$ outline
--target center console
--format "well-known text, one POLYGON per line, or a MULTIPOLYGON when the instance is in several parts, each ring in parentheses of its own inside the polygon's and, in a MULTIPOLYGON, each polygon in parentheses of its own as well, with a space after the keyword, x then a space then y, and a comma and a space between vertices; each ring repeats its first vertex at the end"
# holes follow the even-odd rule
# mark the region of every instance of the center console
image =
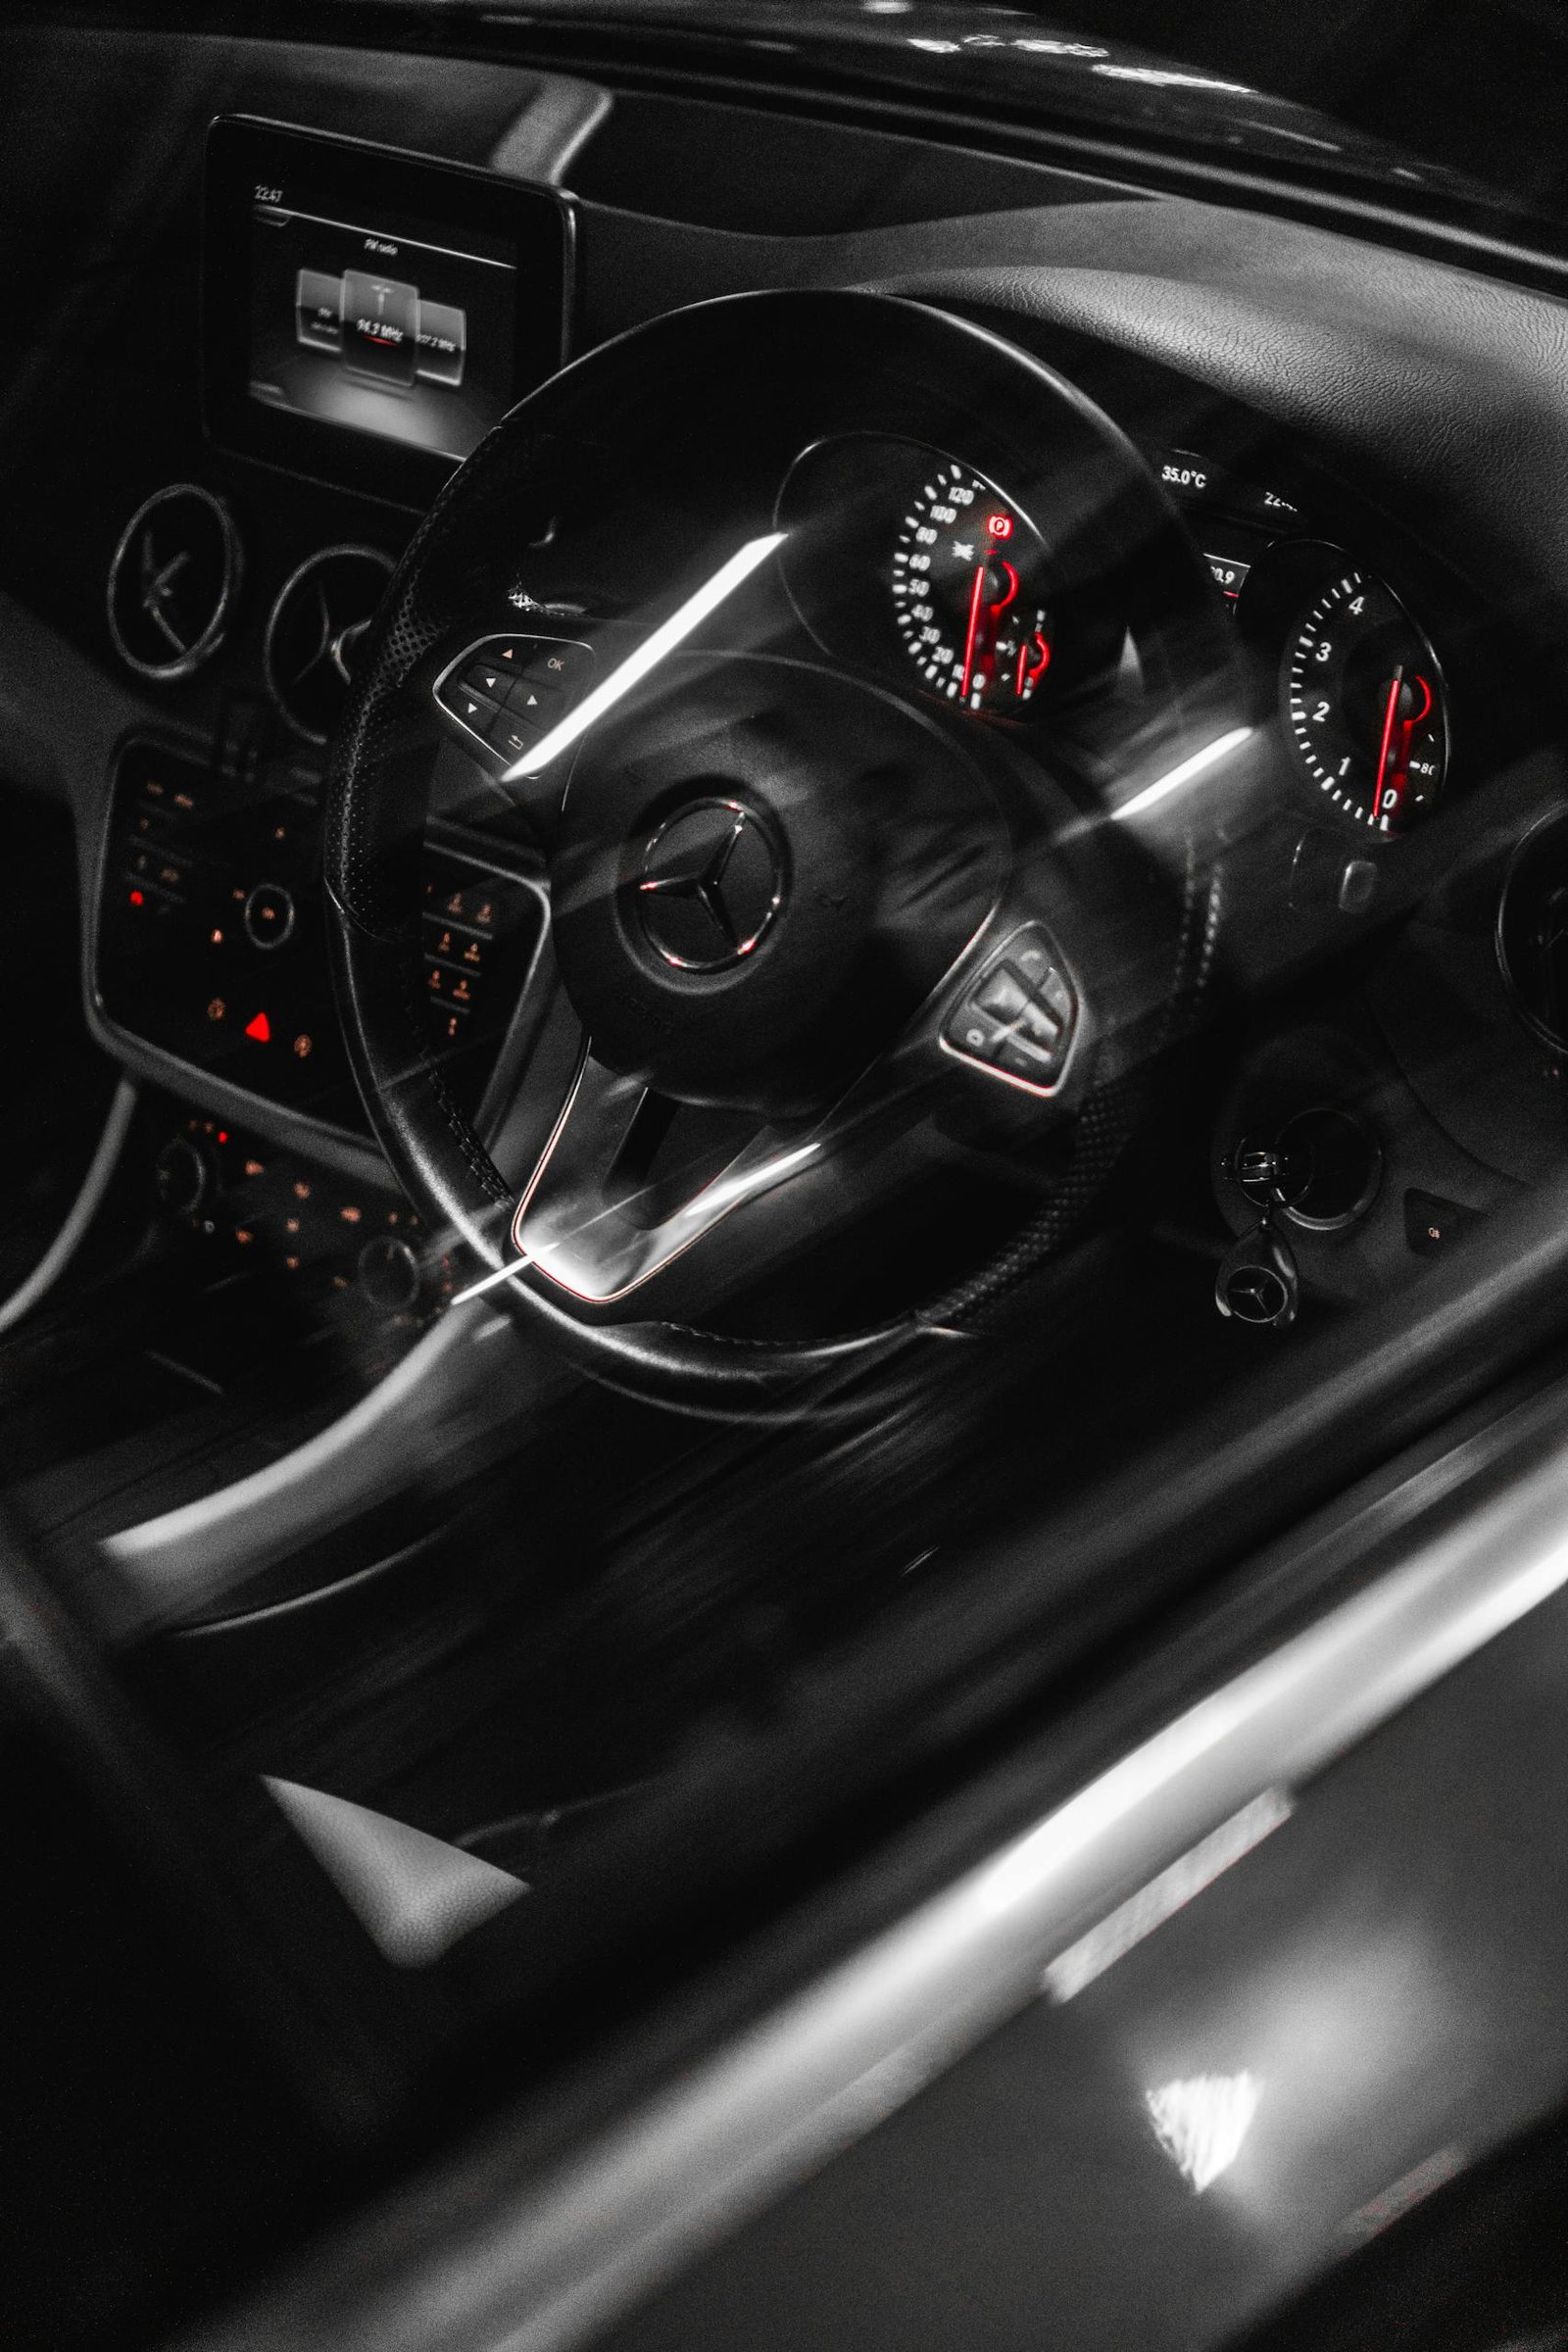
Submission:
MULTIPOLYGON (((557 88, 534 75, 467 74, 457 106, 449 68, 389 57, 368 83, 267 43, 242 44, 203 87, 236 92, 252 112, 212 125, 199 194, 172 148, 154 185, 121 186, 99 294, 69 354, 68 391, 28 394, 6 575, 14 669, 56 717, 47 771, 70 808, 57 876, 25 858, 24 896, 58 960, 22 958, 38 1002, 26 1033, 78 1041, 72 891, 79 876, 79 982, 91 1042, 141 1083, 103 1206, 67 1278, 8 1346, 7 1441, 14 1478, 29 1479, 41 1522, 90 1533, 146 1524, 160 1565, 172 1541, 161 1514, 202 1508, 350 1423, 327 1484, 346 1513, 383 1499, 442 1454, 408 1435, 443 1420, 457 1364, 497 1413, 514 1410, 501 1322, 484 1309, 441 1312, 455 1278, 375 1146, 343 1048, 326 947, 318 844, 328 753, 380 595, 422 513, 501 416, 563 364, 572 304, 573 200, 548 181, 563 153, 557 88), (441 149, 462 163, 275 122, 298 104, 316 119, 441 149), (398 1427, 379 1453, 365 1429, 380 1415, 398 1427)), ((546 909, 534 859, 471 761, 446 742, 423 854, 420 986, 427 1043, 470 1117, 513 1096, 544 990, 546 909)), ((113 1073, 83 1040, 79 1056, 37 1054, 38 1120, 60 1138, 27 1180, 43 1245, 68 1211, 113 1095, 113 1073), (70 1112, 49 1124, 51 1086, 70 1112)), ((283 1542, 272 1489, 253 1521, 258 1546, 283 1542)), ((208 1521, 189 1541, 193 1585, 214 1573, 208 1521)), ((298 1482, 301 1532, 320 1514, 320 1487, 298 1482)))
MULTIPOLYGON (((313 1341, 348 1316, 414 1334, 451 1289, 437 1247, 392 1186, 354 1083, 337 1019, 319 875, 320 803, 326 753, 379 597, 416 516, 499 418, 566 356, 572 284, 573 202, 555 187, 245 116, 211 125, 201 226, 203 297, 198 351, 204 446, 184 454, 187 477, 151 491, 124 525, 110 568, 110 649, 135 680, 143 715, 115 749, 93 873, 86 963, 88 1016, 100 1044, 153 1086, 142 1117, 152 1140, 151 1184, 167 1243, 182 1250, 199 1294, 266 1289, 313 1341)), ((477 1124, 510 1096, 531 1042, 532 979, 546 939, 548 905, 528 856, 505 838, 435 819, 423 844, 420 987, 426 1050, 477 1124)), ((227 1383, 231 1367, 181 1349, 201 1377, 227 1383)))
MULTIPOLYGON (((121 1059, 197 1105, 362 1177, 383 1172, 349 1068, 334 1005, 319 878, 319 773, 387 573, 410 520, 364 527, 368 498, 416 514, 511 405, 561 365, 568 339, 572 201, 554 187, 243 116, 210 126, 203 216, 202 390, 211 477, 153 493, 125 526, 111 574, 110 633, 123 662, 170 701, 170 727, 149 724, 121 742, 110 780, 87 959, 89 1010, 99 1036, 121 1059), (300 561, 278 522, 340 540, 300 561)), ((422 989, 427 1047, 470 1116, 512 1074, 507 1049, 545 934, 546 902, 525 861, 480 838, 433 825, 423 848, 422 989)))
MULTIPOLYGON (((93 988, 97 1015, 120 1056, 172 1086, 184 1082, 204 1103, 242 1118, 262 1103, 287 1115, 283 1131, 327 1147, 369 1142, 369 1129, 349 1070, 333 1001, 319 882, 318 808, 305 775, 284 760, 240 776, 146 738, 133 738, 121 752, 113 782, 96 914, 93 988)), ((541 886, 465 841, 431 838, 423 850, 422 988, 428 1045, 465 1108, 474 1115, 503 1062, 508 1034, 544 936, 545 906, 541 886)))

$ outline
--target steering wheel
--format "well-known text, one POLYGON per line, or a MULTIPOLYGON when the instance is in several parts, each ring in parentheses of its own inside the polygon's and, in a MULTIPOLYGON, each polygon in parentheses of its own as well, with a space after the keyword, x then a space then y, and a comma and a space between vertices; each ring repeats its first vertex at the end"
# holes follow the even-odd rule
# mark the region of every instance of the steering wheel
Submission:
POLYGON ((323 857, 341 1014, 360 1088, 387 1159, 428 1223, 466 1248, 515 1313, 582 1365, 634 1394, 719 1411, 760 1411, 959 1327, 1080 1228, 1132 1132, 1155 1057, 1193 1011, 1213 960, 1212 844, 1193 815, 1196 780, 1239 746, 1241 695, 1222 611, 1192 543, 1134 445, 1069 382, 978 324, 900 300, 848 292, 742 295, 668 315, 588 355, 514 409, 457 471, 407 549, 375 619, 331 760, 323 857), (557 1077, 542 1050, 519 1090, 535 1132, 511 1182, 457 1102, 421 1020, 419 853, 453 683, 486 656, 521 662, 540 688, 532 744, 496 781, 543 845, 552 908, 557 1077), (975 692, 932 691, 912 661, 846 658, 844 630, 887 567, 858 478, 889 445, 955 461, 1039 529, 1057 632, 1049 701, 1002 719, 974 711, 975 692), (813 1293, 814 1328, 723 1330, 721 1300, 833 1234, 867 1235, 898 1258, 902 1297, 863 1327, 841 1330, 813 1293), (825 505, 781 490, 809 450, 837 452, 825 505), (967 1231, 964 1170, 1013 1177, 967 1231), (930 1184, 941 1194, 940 1236, 907 1208, 930 1184))

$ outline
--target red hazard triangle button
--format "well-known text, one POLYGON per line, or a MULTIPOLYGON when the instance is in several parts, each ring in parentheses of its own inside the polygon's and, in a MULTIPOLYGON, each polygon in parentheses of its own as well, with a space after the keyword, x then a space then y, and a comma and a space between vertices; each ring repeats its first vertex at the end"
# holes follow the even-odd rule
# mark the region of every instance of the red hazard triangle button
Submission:
POLYGON ((260 1011, 245 1026, 244 1032, 245 1036, 257 1042, 265 1043, 270 1042, 271 1034, 270 1020, 265 1011, 260 1011))

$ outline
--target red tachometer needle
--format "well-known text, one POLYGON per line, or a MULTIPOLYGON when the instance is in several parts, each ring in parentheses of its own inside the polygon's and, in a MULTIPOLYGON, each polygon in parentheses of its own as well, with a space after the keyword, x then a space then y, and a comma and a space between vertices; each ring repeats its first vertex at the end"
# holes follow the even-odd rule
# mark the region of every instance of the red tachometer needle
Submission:
POLYGON ((982 603, 989 565, 985 561, 976 567, 971 598, 960 694, 965 700, 969 692, 977 643, 982 603))
MULTIPOLYGON (((1401 664, 1396 670, 1390 685, 1374 780, 1372 814, 1374 823, 1380 819, 1385 775, 1404 679, 1404 672, 1401 664)), ((1390 812, 1391 816, 1397 809, 1397 797, 1396 793, 1395 808, 1390 812)))
POLYGON ((1044 674, 1052 660, 1051 646, 1044 634, 1037 630, 1031 638, 1025 640, 1020 646, 1014 690, 1018 699, 1024 699, 1044 674))

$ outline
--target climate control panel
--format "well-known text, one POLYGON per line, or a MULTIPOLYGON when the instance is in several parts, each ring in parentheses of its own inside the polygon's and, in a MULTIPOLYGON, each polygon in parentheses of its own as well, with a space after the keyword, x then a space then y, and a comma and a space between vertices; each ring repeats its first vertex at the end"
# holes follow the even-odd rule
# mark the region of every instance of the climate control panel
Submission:
POLYGON ((213 1116, 191 1111, 171 1131, 153 1165, 156 1203, 171 1222, 191 1232, 213 1255, 215 1276, 266 1274, 306 1306, 334 1307, 414 1328, 438 1311, 453 1290, 453 1274, 415 1211, 390 1188, 363 1184, 213 1116))

